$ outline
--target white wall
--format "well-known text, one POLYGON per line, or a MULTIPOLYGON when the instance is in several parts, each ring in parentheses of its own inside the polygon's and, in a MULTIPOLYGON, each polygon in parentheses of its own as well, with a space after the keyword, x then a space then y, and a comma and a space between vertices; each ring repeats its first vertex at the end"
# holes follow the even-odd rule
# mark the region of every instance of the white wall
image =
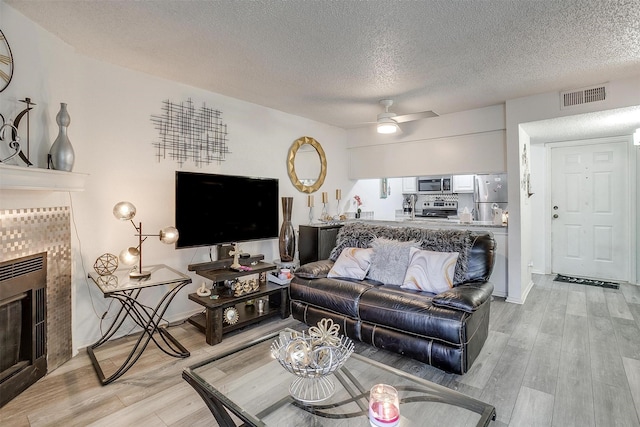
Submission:
POLYGON ((545 274, 550 273, 550 266, 547 265, 547 256, 546 245, 547 239, 541 238, 551 232, 547 228, 547 221, 545 221, 546 209, 546 179, 548 178, 546 160, 546 152, 544 144, 531 144, 531 182, 532 188, 535 194, 531 197, 532 213, 532 221, 531 228, 536 230, 536 235, 541 237, 532 240, 532 272, 535 273, 545 274))
POLYGON ((369 178, 413 176, 448 173, 455 174, 504 172, 506 168, 505 147, 505 114, 504 105, 497 105, 488 107, 440 116, 401 124, 402 134, 382 135, 376 132, 375 125, 349 130, 347 134, 349 149, 349 176, 353 179, 365 179, 369 178))
MULTIPOLYGON (((322 144, 327 157, 328 174, 321 191, 332 193, 339 187, 347 194, 354 182, 348 181, 344 130, 267 108, 107 64, 75 53, 72 49, 0 1, 0 24, 11 44, 16 62, 16 73, 9 87, 1 95, 0 113, 12 118, 23 106, 17 100, 29 96, 38 104, 31 121, 32 153, 37 152, 36 166, 46 167, 46 155, 57 133, 55 118, 60 102, 67 102, 71 120, 69 134, 76 156, 74 172, 89 173, 85 192, 69 194, 76 229, 72 238, 74 266, 73 276, 74 298, 73 325, 74 346, 76 350, 93 342, 100 336, 100 318, 110 304, 86 277, 97 257, 105 252, 118 253, 123 247, 136 243, 132 224, 118 222, 111 213, 114 204, 122 200, 132 201, 138 209, 136 221, 142 221, 146 231, 153 232, 174 222, 174 172, 179 170, 279 178, 280 196, 294 196, 293 225, 308 222, 306 195, 298 192, 289 180, 286 171, 286 158, 289 147, 299 136, 312 136, 322 144), (223 112, 222 119, 228 125, 230 154, 224 162, 198 168, 190 162, 181 167, 171 160, 156 161, 153 143, 158 137, 149 116, 160 113, 163 99, 180 102, 190 98, 197 107, 204 103, 223 112)), ((144 264, 164 263, 185 272, 188 264, 207 261, 209 248, 175 250, 152 238, 144 244, 144 264)), ((203 280, 190 273, 195 282, 179 293, 165 317, 176 321, 202 308, 187 300, 187 293, 194 292, 203 280)), ((277 239, 241 245, 250 253, 263 253, 267 260, 278 258, 277 239)), ((147 291, 145 302, 152 303, 165 290, 160 288, 147 291)), ((18 203, 31 203, 20 197, 18 203)))
MULTIPOLYGON (((533 249, 538 244, 531 239, 537 239, 538 233, 531 234, 533 228, 532 217, 535 204, 525 197, 520 186, 520 157, 523 145, 529 143, 529 137, 521 128, 521 124, 559 117, 566 117, 586 113, 640 105, 640 75, 633 78, 608 82, 608 100, 594 105, 585 104, 577 108, 565 110, 560 109, 559 96, 557 92, 552 92, 506 101, 507 154, 507 164, 509 191, 509 301, 523 303, 531 286, 531 265, 533 261, 533 249)), ((638 227, 636 222, 636 235, 638 227)))
POLYGON ((497 173, 506 171, 505 146, 505 135, 503 130, 464 135, 457 135, 443 138, 404 142, 397 142, 392 144, 353 148, 349 150, 349 176, 353 179, 373 178, 381 176, 401 176, 482 173, 497 173), (421 171, 412 175, 407 175, 408 171, 421 171))
POLYGON ((376 178, 374 179, 364 179, 358 180, 348 193, 345 200, 341 204, 344 211, 351 212, 355 212, 357 209, 354 196, 358 195, 363 203, 361 207, 362 211, 373 211, 375 220, 395 220, 395 211, 402 208, 403 197, 402 194, 402 178, 388 178, 388 185, 391 193, 384 199, 380 197, 381 183, 381 179, 376 178))

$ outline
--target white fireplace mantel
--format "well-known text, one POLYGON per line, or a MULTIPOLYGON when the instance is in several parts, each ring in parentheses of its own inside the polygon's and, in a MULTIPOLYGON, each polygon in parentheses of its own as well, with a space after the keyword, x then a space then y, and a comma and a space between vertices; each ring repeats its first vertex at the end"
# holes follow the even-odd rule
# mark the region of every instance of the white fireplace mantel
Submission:
POLYGON ((84 191, 86 178, 90 175, 79 173, 69 172, 30 167, 23 167, 10 165, 0 164, 0 190, 29 190, 52 191, 84 191))

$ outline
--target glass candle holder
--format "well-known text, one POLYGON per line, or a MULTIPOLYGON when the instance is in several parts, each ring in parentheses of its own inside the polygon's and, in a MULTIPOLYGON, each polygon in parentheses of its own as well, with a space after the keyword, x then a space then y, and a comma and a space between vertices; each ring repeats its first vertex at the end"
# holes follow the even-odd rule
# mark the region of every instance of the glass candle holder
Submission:
POLYGON ((384 384, 377 384, 372 387, 370 391, 369 408, 369 415, 370 425, 376 427, 390 427, 397 426, 400 420, 399 399, 397 390, 392 386, 384 384))

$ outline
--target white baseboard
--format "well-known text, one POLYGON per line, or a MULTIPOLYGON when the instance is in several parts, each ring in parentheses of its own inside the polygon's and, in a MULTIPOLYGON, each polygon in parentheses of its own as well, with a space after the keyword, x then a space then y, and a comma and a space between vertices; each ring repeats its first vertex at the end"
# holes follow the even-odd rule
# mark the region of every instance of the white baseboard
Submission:
POLYGON ((512 298, 511 296, 506 299, 506 303, 507 302, 518 304, 523 304, 526 300, 526 298, 533 287, 535 283, 531 280, 524 289, 522 293, 521 298, 515 299, 517 298, 512 298))

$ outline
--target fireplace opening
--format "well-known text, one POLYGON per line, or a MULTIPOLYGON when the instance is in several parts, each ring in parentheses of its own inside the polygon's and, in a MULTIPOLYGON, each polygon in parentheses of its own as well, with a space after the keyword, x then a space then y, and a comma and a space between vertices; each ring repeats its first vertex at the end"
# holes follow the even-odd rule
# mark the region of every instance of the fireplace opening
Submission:
POLYGON ((0 408, 45 375, 47 370, 46 349, 46 253, 37 254, 0 263, 0 408))

